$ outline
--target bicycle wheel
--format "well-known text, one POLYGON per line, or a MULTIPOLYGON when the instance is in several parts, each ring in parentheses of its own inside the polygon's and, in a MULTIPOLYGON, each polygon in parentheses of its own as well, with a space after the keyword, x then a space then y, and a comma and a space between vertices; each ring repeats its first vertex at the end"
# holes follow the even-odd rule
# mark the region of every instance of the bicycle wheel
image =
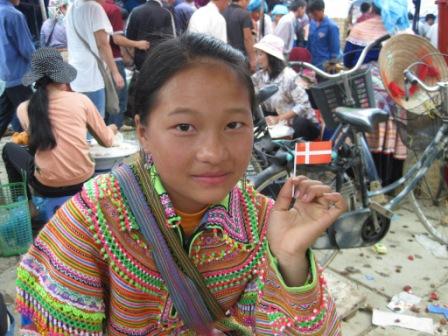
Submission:
POLYGON ((286 181, 286 180, 289 176, 289 172, 286 170, 281 170, 281 171, 273 175, 268 177, 265 181, 261 182, 259 186, 256 187, 256 190, 260 192, 264 195, 269 197, 275 200, 281 188, 286 181))
POLYGON ((412 205, 415 208, 417 216, 429 233, 440 243, 448 245, 448 200, 446 174, 446 161, 437 160, 432 166, 430 171, 428 172, 415 190, 411 192, 409 198, 412 205))

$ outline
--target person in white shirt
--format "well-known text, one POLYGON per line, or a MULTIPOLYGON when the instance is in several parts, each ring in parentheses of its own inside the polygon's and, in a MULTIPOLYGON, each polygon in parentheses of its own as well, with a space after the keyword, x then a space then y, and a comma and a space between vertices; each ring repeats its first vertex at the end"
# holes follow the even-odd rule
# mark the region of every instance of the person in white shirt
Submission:
POLYGON ((76 0, 69 8, 66 18, 66 29, 68 46, 69 62, 77 71, 77 76, 71 84, 72 90, 78 92, 86 94, 93 102, 102 116, 105 117, 105 98, 104 81, 98 66, 96 58, 92 55, 91 50, 104 61, 110 71, 117 88, 121 89, 124 85, 124 80, 119 71, 115 63, 109 42, 109 38, 113 31, 111 24, 101 4, 101 0, 76 0), (88 44, 89 49, 81 39, 81 38, 88 44))
POLYGON ((438 22, 437 22, 431 26, 427 32, 426 36, 435 47, 438 48, 438 22))
POLYGON ((188 32, 202 33, 205 34, 210 35, 227 43, 227 30, 225 18, 221 14, 227 7, 229 3, 228 0, 212 0, 205 6, 200 8, 194 12, 190 19, 188 28, 188 32))
POLYGON ((419 27, 418 34, 427 38, 429 38, 429 36, 428 35, 431 29, 434 25, 436 17, 435 16, 435 15, 430 13, 425 16, 425 21, 423 24, 420 20, 419 23, 419 27))
POLYGON ((303 0, 294 0, 289 7, 290 10, 288 14, 284 15, 280 20, 274 30, 274 34, 279 37, 284 41, 284 54, 288 55, 292 49, 294 45, 294 41, 296 38, 296 25, 298 25, 298 19, 304 17, 306 9, 306 2, 303 0))

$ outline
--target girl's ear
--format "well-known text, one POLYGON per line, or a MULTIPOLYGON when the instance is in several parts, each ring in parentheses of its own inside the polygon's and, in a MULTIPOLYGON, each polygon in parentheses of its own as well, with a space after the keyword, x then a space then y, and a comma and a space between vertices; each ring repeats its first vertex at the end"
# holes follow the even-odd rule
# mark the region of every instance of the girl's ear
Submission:
POLYGON ((151 153, 150 148, 150 144, 148 130, 147 126, 142 123, 138 114, 134 118, 135 123, 136 127, 136 134, 142 148, 145 153, 151 153))

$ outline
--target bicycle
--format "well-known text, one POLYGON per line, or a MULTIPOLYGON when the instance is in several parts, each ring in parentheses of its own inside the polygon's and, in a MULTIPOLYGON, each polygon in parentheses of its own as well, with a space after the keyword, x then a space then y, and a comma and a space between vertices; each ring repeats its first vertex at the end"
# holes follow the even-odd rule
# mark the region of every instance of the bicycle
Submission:
MULTIPOLYGON (((420 158, 403 177, 389 186, 381 187, 373 159, 365 139, 365 133, 371 131, 376 124, 388 120, 388 115, 384 111, 374 108, 367 109, 340 107, 335 109, 334 115, 339 121, 332 139, 334 158, 330 164, 306 169, 307 172, 313 171, 322 176, 331 176, 332 184, 349 200, 350 210, 341 216, 314 245, 314 249, 329 249, 333 250, 369 246, 378 242, 387 234, 394 211, 407 196, 420 220, 433 237, 444 244, 448 244, 448 217, 443 210, 437 217, 428 210, 427 205, 416 199, 413 191, 424 178, 429 168, 439 159, 446 163, 448 150, 448 82, 441 82, 435 85, 428 86, 412 73, 411 69, 416 64, 410 64, 403 73, 406 86, 416 85, 429 92, 437 92, 443 105, 438 114, 442 124, 437 133, 420 158), (394 197, 384 204, 378 203, 376 198, 402 188, 394 197)), ((282 175, 289 176, 291 172, 291 159, 293 163, 293 151, 291 145, 282 145, 277 156, 286 158, 286 161, 271 162, 271 165, 251 179, 258 191, 275 182, 276 177, 282 175)), ((385 35, 365 48, 354 68, 348 71, 337 74, 327 74, 308 63, 296 62, 301 66, 311 69, 324 78, 342 79, 346 101, 354 101, 349 77, 359 69, 369 49, 389 38, 385 35)), ((335 253, 332 253, 323 262, 328 264, 335 253)), ((444 74, 448 73, 448 69, 443 69, 444 74)))

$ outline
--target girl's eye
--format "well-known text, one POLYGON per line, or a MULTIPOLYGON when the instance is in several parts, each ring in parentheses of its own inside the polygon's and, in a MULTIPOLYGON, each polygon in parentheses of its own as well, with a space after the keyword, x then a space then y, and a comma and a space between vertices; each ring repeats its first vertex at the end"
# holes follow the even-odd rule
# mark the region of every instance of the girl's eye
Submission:
POLYGON ((239 122, 231 122, 226 126, 230 129, 238 129, 242 127, 243 125, 243 123, 239 122))
POLYGON ((178 124, 176 127, 176 129, 182 132, 187 132, 192 130, 193 129, 192 125, 188 124, 178 124))

